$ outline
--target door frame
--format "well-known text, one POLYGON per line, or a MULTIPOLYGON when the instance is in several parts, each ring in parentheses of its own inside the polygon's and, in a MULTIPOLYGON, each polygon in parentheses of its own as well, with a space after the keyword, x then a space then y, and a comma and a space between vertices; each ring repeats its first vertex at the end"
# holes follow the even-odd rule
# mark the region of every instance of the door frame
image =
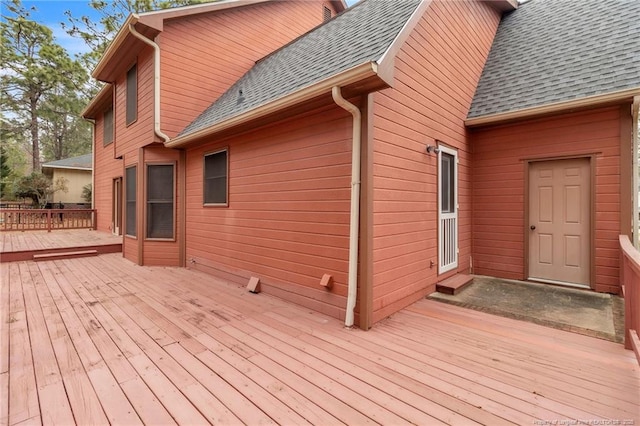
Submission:
POLYGON ((459 265, 459 164, 459 150, 443 144, 438 145, 437 192, 437 231, 438 275, 457 269, 459 265), (453 184, 454 198, 452 201, 454 212, 446 213, 442 212, 442 154, 446 154, 453 157, 453 166, 454 180, 453 184), (454 249, 455 255, 455 261, 443 265, 443 247, 445 243, 444 229, 441 221, 447 217, 454 219, 455 235, 455 245, 454 249))
POLYGON ((112 233, 115 235, 122 236, 123 204, 123 176, 112 179, 112 233))
MULTIPOLYGON (((529 189, 530 181, 530 173, 532 163, 577 159, 586 159, 589 161, 590 179, 590 236, 589 240, 590 244, 590 269, 589 273, 590 281, 589 288, 595 291, 596 283, 596 260, 595 235, 596 231, 595 227, 596 207, 596 160, 597 154, 592 154, 574 155, 547 157, 540 157, 526 158, 522 160, 524 164, 524 222, 523 226, 524 256, 524 278, 529 281, 529 267, 530 255, 529 251, 530 243, 530 216, 529 212, 530 202, 530 193, 529 189)), ((586 288, 585 286, 575 285, 576 288, 586 288)), ((570 282, 565 285, 571 287, 570 282)))

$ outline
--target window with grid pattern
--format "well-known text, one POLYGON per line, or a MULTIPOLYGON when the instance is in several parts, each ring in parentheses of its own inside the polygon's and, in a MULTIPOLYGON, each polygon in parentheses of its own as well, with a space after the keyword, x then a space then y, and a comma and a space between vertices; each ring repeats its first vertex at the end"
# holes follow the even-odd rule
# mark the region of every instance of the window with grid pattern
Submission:
POLYGON ((160 165, 147 165, 147 238, 173 239, 174 233, 174 164, 164 164, 160 165))

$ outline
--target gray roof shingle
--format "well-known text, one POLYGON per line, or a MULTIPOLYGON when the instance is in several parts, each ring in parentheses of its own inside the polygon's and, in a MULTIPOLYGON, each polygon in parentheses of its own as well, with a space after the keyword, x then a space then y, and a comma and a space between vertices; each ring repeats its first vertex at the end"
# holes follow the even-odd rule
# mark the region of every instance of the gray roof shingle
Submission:
POLYGON ((399 1, 379 0, 364 0, 353 7, 262 59, 258 62, 226 92, 181 132, 180 137, 208 127, 295 92, 320 81, 361 64, 380 59, 408 20, 419 4, 421 0, 403 0, 399 1))
POLYGON ((503 17, 474 97, 468 118, 473 118, 523 109, 640 87, 640 0, 531 0, 503 17))
POLYGON ((42 167, 58 168, 83 169, 92 170, 92 154, 87 154, 85 155, 58 160, 48 162, 43 164, 42 167))

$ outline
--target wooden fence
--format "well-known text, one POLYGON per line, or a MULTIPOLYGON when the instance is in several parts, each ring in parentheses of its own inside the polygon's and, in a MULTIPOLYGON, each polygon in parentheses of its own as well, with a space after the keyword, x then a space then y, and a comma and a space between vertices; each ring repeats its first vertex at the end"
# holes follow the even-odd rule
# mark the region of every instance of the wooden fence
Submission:
POLYGON ((623 294, 625 302, 625 348, 633 350, 640 364, 640 338, 638 333, 640 330, 640 252, 635 249, 627 236, 621 235, 619 238, 621 250, 621 280, 623 287, 623 294))
POLYGON ((96 210, 88 209, 0 209, 0 230, 5 231, 45 230, 49 231, 59 229, 96 229, 96 210))

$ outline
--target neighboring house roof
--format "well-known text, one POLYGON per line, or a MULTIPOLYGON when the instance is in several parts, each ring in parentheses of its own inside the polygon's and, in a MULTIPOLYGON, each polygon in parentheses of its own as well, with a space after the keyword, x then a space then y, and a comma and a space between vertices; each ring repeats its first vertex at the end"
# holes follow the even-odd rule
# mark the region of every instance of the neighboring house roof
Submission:
POLYGON ((48 162, 41 165, 44 168, 74 169, 81 170, 92 170, 92 154, 88 154, 80 156, 48 162))
POLYGON ((503 17, 474 97, 468 119, 502 114, 585 98, 637 89, 640 94, 640 0, 590 0, 568 1, 562 0, 531 0, 503 17))
POLYGON ((420 4, 420 0, 389 1, 385 0, 363 0, 358 4, 257 62, 249 71, 197 118, 183 130, 179 137, 188 135, 281 98, 315 84, 323 80, 366 63, 379 63, 403 28, 420 4))

